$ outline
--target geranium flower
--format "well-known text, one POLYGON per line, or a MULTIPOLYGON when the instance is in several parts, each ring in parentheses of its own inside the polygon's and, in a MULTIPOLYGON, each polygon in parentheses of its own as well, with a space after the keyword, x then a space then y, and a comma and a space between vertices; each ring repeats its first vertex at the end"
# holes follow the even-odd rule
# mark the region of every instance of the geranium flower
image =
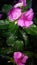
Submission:
POLYGON ((28 59, 28 56, 27 56, 20 52, 14 52, 14 57, 13 55, 14 61, 15 61, 17 65, 24 65, 25 64, 27 59, 28 59))
POLYGON ((29 26, 33 24, 32 18, 33 20, 33 16, 34 14, 32 8, 29 9, 29 10, 23 13, 22 14, 22 15, 19 19, 17 23, 18 25, 19 26, 29 28, 27 27, 31 27, 29 26))
POLYGON ((22 13, 20 8, 12 8, 8 13, 8 19, 11 21, 13 21, 17 19, 21 16, 21 12, 22 13))

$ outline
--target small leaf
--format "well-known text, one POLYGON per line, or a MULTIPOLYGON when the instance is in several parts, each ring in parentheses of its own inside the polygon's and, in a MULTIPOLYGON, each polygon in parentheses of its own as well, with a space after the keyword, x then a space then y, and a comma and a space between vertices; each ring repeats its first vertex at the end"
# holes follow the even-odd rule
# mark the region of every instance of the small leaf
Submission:
POLYGON ((17 24, 14 23, 16 22, 10 22, 9 27, 9 29, 11 33, 15 33, 16 32, 18 28, 17 24))
POLYGON ((26 33, 33 35, 37 35, 37 26, 35 25, 30 26, 32 27, 26 28, 24 29, 26 33))
POLYGON ((13 47, 15 42, 15 38, 13 34, 11 34, 9 38, 8 37, 7 42, 8 46, 12 46, 13 47))
POLYGON ((24 45, 23 41, 19 40, 16 40, 14 46, 13 50, 16 51, 23 51, 23 47, 24 45))

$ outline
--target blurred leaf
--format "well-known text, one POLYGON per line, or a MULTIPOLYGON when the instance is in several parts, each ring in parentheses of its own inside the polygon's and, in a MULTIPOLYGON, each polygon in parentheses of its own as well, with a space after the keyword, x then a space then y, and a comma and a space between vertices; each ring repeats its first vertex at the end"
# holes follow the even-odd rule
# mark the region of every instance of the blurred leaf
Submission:
POLYGON ((27 56, 32 57, 33 56, 33 52, 27 51, 24 52, 27 56))
POLYGON ((2 20, 0 20, 0 29, 7 29, 9 25, 9 23, 8 23, 6 19, 6 21, 2 20))
POLYGON ((23 10, 22 11, 24 12, 30 8, 31 8, 31 2, 32 4, 31 0, 26 0, 27 5, 25 5, 27 6, 22 8, 23 10))
POLYGON ((8 37, 10 35, 9 28, 9 23, 6 21, 0 20, 0 36, 4 37, 8 37))
POLYGON ((28 37, 24 30, 22 30, 21 33, 23 37, 23 42, 24 40, 25 46, 26 46, 28 42, 28 37))
POLYGON ((0 54, 2 55, 11 53, 11 47, 8 47, 4 48, 1 49, 0 47, 0 54))
POLYGON ((37 26, 37 18, 34 18, 34 22, 37 26))
POLYGON ((23 47, 24 45, 23 41, 20 40, 16 40, 14 44, 14 46, 13 50, 16 51, 23 51, 23 47))
POLYGON ((7 43, 8 45, 13 47, 15 42, 15 38, 13 34, 12 33, 8 39, 7 38, 7 43))
POLYGON ((37 35, 37 26, 33 24, 32 26, 26 29, 27 28, 24 29, 26 33, 33 35, 37 35))
POLYGON ((9 5, 5 4, 2 8, 3 11, 4 9, 5 13, 9 13, 8 12, 12 7, 12 6, 8 4, 9 5))
POLYGON ((30 6, 32 2, 31 0, 26 0, 27 4, 27 8, 30 8, 30 6))
POLYGON ((8 38, 7 43, 9 46, 12 46, 12 51, 17 51, 18 50, 22 51, 23 49, 24 44, 23 41, 19 40, 17 40, 15 36, 12 35, 8 38))
POLYGON ((17 31, 18 27, 17 23, 16 25, 15 22, 10 22, 9 27, 9 29, 11 33, 15 33, 17 31))

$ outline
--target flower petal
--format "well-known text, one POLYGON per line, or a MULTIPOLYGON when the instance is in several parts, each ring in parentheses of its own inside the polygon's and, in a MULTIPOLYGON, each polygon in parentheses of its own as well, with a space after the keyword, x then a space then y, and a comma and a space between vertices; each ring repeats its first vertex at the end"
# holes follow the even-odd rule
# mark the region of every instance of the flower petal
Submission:
POLYGON ((22 13, 20 8, 12 8, 8 13, 8 17, 10 21, 13 21, 17 19, 21 16, 22 13))
POLYGON ((19 59, 22 55, 21 52, 15 52, 14 54, 14 58, 15 58, 19 59))
POLYGON ((25 21, 24 27, 28 28, 29 27, 33 24, 33 21, 25 21))
POLYGON ((22 7, 23 5, 22 1, 21 3, 18 3, 14 5, 15 9, 17 7, 22 7))
POLYGON ((28 58, 28 56, 24 56, 22 60, 21 61, 22 63, 26 63, 26 61, 28 58))
POLYGON ((19 19, 17 23, 18 25, 19 26, 24 27, 24 20, 23 19, 19 19))
POLYGON ((27 20, 32 20, 34 16, 34 15, 33 11, 27 18, 29 19, 27 20))
POLYGON ((27 59, 28 59, 28 56, 25 56, 23 53, 19 52, 14 52, 14 56, 12 57, 14 57, 14 61, 15 61, 17 65, 24 65, 25 64, 27 59))
POLYGON ((25 11, 25 16, 29 16, 33 11, 33 9, 31 7, 26 13, 25 11))

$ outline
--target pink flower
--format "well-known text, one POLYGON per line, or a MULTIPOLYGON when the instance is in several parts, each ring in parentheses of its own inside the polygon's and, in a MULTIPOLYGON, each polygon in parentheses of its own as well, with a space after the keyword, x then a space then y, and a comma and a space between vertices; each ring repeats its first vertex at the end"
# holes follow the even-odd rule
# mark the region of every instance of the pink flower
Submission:
POLYGON ((20 0, 18 1, 23 3, 23 7, 24 6, 28 5, 26 4, 26 0, 20 0))
POLYGON ((13 6, 16 7, 20 7, 28 5, 26 4, 26 0, 19 0, 19 2, 13 6))
POLYGON ((23 2, 20 2, 14 5, 15 9, 17 7, 22 7, 23 6, 23 2))
POLYGON ((32 8, 22 14, 21 19, 20 17, 17 23, 19 25, 17 26, 26 27, 26 28, 31 27, 29 26, 33 24, 32 18, 33 20, 33 16, 34 14, 32 8))
POLYGON ((28 56, 27 56, 20 52, 14 52, 14 56, 12 57, 14 57, 14 61, 15 61, 17 65, 24 65, 25 64, 27 59, 28 59, 28 56))
POLYGON ((8 13, 8 17, 10 21, 13 21, 17 19, 21 16, 21 9, 19 8, 12 8, 8 13))

